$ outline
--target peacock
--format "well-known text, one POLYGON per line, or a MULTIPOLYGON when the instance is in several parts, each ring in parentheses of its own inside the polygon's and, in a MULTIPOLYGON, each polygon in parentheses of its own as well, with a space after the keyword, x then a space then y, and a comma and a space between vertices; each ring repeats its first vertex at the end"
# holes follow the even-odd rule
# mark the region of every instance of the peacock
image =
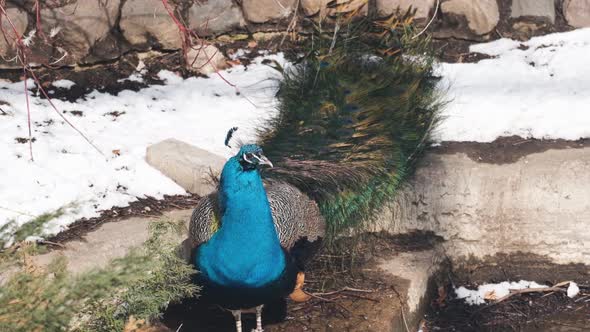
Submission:
MULTIPOLYGON (((275 62, 267 63, 282 73, 277 96, 279 103, 277 116, 260 127, 257 142, 241 145, 238 152, 226 162, 221 174, 217 191, 201 199, 191 216, 189 241, 192 251, 192 261, 198 271, 197 280, 203 287, 202 294, 204 299, 233 311, 237 332, 241 332, 241 309, 256 308, 256 332, 262 332, 262 311, 264 304, 289 296, 296 300, 306 300, 308 295, 302 291, 305 265, 322 246, 328 244, 345 230, 359 229, 372 220, 375 211, 394 195, 428 144, 428 138, 438 119, 438 111, 444 104, 437 89, 428 37, 416 35, 411 23, 413 13, 409 12, 378 21, 344 15, 338 17, 334 30, 324 31, 317 25, 306 41, 303 54, 296 54, 289 65, 284 68, 275 62)), ((225 142, 228 146, 236 127, 227 133, 225 142)))

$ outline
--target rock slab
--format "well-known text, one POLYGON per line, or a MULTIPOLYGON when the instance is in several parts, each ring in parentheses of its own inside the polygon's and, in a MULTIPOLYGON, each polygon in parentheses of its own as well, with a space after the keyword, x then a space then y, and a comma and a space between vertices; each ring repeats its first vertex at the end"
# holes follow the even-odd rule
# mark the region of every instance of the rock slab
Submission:
POLYGON ((574 27, 581 28, 586 27, 590 27, 590 0, 565 0, 563 7, 564 14, 568 24, 574 27))
POLYGON ((326 12, 327 4, 331 0, 301 0, 301 6, 305 15, 307 16, 311 16, 320 13, 320 17, 324 17, 326 12))
POLYGON ((212 191, 216 188, 210 180, 210 173, 219 174, 225 163, 225 158, 175 139, 168 139, 148 147, 147 150, 146 159, 149 164, 171 179, 189 192, 204 196, 212 191))
MULTIPOLYGON (((496 0, 449 0, 441 4, 441 10, 443 14, 451 14, 463 17, 466 19, 469 29, 477 35, 484 35, 491 32, 495 28, 499 21, 500 17, 498 4, 496 0)), ((460 37, 460 36, 455 33, 455 36, 460 37)))
POLYGON ((242 29, 245 25, 245 21, 240 7, 235 4, 232 0, 217 0, 213 1, 207 1, 203 2, 197 1, 193 3, 189 10, 189 27, 197 32, 198 36, 206 36, 222 34, 235 29, 242 29))
POLYGON ((242 0, 242 9, 247 20, 253 23, 264 23, 270 21, 275 21, 288 18, 296 8, 298 0, 242 0))
POLYGON ((555 0, 513 0, 511 8, 511 17, 516 18, 529 16, 534 17, 541 17, 547 19, 552 23, 554 23, 556 14, 555 7, 555 0))
POLYGON ((227 67, 226 58, 218 48, 210 44, 208 45, 193 46, 187 53, 187 59, 191 70, 207 75, 226 68, 227 67))
MULTIPOLYGON (((118 17, 121 0, 110 0, 108 1, 74 1, 62 7, 52 8, 45 8, 41 10, 42 22, 44 33, 49 36, 52 28, 59 27, 60 31, 56 39, 57 46, 62 47, 68 54, 60 64, 71 64, 78 63, 91 53, 91 48, 99 41, 107 38, 111 30, 115 27, 118 17)), ((111 57, 117 57, 119 54, 112 54, 111 57)), ((49 58, 47 61, 58 60, 49 58)))
POLYGON ((377 0, 376 2, 377 12, 379 16, 387 16, 393 14, 399 8, 401 12, 405 12, 411 7, 416 10, 416 19, 422 19, 429 18, 430 12, 433 10, 437 0, 421 0, 417 1, 413 0, 377 0))
POLYGON ((133 45, 138 48, 146 49, 152 46, 157 45, 164 49, 174 50, 182 47, 182 40, 178 28, 164 7, 161 0, 128 0, 124 3, 121 16, 120 27, 125 38, 133 45))
MULTIPOLYGON (((16 44, 9 37, 14 35, 13 29, 6 18, 3 18, 1 24, 2 31, 6 31, 8 35, 8 44, 0 32, 0 68, 19 68, 19 63, 17 62, 5 63, 2 58, 8 59, 13 57, 16 53, 14 48, 16 44)), ((6 13, 14 25, 17 31, 21 35, 25 34, 28 22, 27 13, 18 8, 7 8, 6 13)))

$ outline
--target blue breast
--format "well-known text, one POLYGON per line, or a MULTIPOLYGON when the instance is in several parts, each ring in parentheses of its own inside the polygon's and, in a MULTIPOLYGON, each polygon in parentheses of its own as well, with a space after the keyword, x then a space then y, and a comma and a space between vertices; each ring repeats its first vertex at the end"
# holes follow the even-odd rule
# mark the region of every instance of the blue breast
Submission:
POLYGON ((221 216, 221 226, 211 239, 200 247, 195 258, 196 267, 208 281, 218 285, 230 287, 254 288, 263 286, 277 280, 285 269, 286 263, 285 255, 280 245, 273 221, 270 207, 263 184, 258 170, 243 171, 237 159, 233 157, 227 162, 222 172, 219 193, 221 216))

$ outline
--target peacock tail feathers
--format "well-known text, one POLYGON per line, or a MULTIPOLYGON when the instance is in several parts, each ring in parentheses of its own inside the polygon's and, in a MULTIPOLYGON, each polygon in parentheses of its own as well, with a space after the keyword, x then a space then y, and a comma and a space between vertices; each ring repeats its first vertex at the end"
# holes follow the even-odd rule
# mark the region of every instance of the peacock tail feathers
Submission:
POLYGON ((305 43, 306 53, 287 68, 276 67, 284 74, 278 90, 278 114, 260 133, 260 142, 269 158, 278 166, 265 172, 266 177, 289 182, 317 201, 326 220, 330 235, 335 235, 342 231, 371 220, 377 209, 395 194, 428 143, 429 136, 438 119, 438 112, 444 103, 436 87, 437 78, 433 75, 433 62, 428 37, 422 36, 415 38, 417 32, 411 25, 412 13, 408 12, 376 23, 366 18, 356 19, 340 17, 332 31, 324 31, 318 26, 305 43))

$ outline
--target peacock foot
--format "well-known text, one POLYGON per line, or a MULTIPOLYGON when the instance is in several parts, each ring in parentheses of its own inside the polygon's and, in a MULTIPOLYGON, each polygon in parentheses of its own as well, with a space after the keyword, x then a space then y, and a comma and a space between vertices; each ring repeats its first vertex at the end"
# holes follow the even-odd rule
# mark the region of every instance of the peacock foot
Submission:
POLYGON ((263 305, 259 305, 261 306, 256 307, 256 321, 257 325, 256 329, 252 329, 252 331, 250 332, 263 332, 262 325, 262 315, 263 305))
POLYGON ((241 312, 241 310, 231 310, 232 314, 234 317, 236 325, 236 332, 242 332, 241 312))
POLYGON ((303 272, 299 272, 297 276, 296 283, 294 290, 289 296, 293 301, 298 302, 303 302, 307 301, 312 297, 304 291, 303 288, 305 276, 303 272))

